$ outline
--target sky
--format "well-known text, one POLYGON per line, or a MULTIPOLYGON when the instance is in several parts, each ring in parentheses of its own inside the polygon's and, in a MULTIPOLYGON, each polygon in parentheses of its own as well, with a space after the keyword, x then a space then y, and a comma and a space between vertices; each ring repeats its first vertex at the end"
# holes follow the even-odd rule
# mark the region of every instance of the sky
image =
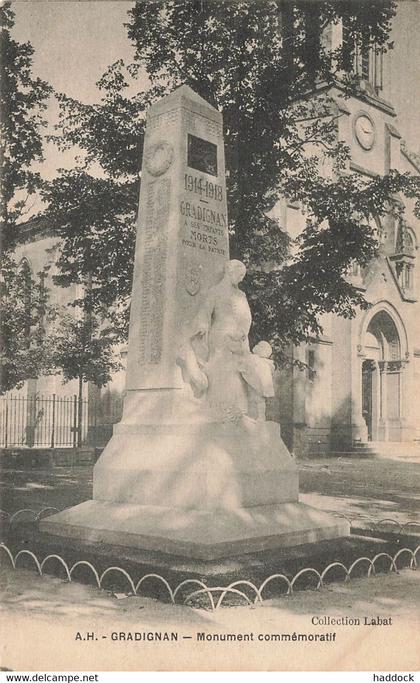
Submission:
POLYGON ((420 38, 420 0, 404 0, 398 3, 398 11, 393 26, 391 37, 395 42, 395 46, 391 53, 390 93, 389 100, 394 104, 398 117, 398 127, 403 137, 413 151, 420 153, 420 38))
POLYGON ((34 70, 41 77, 51 83, 56 90, 91 104, 98 99, 94 85, 110 64, 121 58, 131 60, 133 53, 123 23, 128 20, 127 11, 133 6, 133 2, 109 0, 46 0, 30 0, 25 2, 17 0, 13 3, 16 12, 15 37, 19 40, 29 40, 35 49, 34 70))
MULTIPOLYGON (((127 11, 133 6, 133 2, 124 0, 13 0, 15 15, 14 38, 20 42, 29 41, 34 48, 33 73, 51 84, 56 92, 62 92, 89 105, 100 100, 100 93, 95 85, 110 64, 120 59, 130 61, 134 54, 123 24, 128 20, 127 11)), ((53 143, 44 143, 44 163, 33 165, 47 179, 55 178, 58 168, 74 168, 75 158, 82 151, 76 147, 73 151, 60 152, 53 143)), ((49 125, 48 133, 53 133, 53 126, 58 120, 59 107, 55 99, 51 97, 46 115, 49 125)), ((37 196, 28 214, 32 215, 43 209, 41 200, 37 196)), ((102 174, 100 169, 91 168, 92 172, 102 174)))
MULTIPOLYGON (((13 4, 16 15, 14 37, 20 41, 30 41, 35 49, 33 68, 34 73, 49 82, 57 90, 87 103, 95 102, 100 98, 95 84, 110 64, 121 58, 130 61, 133 55, 133 49, 127 37, 123 23, 128 20, 127 13, 134 2, 122 0, 14 0, 13 4)), ((398 112, 398 128, 412 150, 420 153, 420 39, 420 0, 403 0, 399 6, 392 37, 395 41, 391 62, 391 80, 389 97, 398 112)), ((48 145, 43 172, 48 177, 53 177, 58 166, 69 167, 73 166, 73 157, 69 154, 62 156, 52 145, 48 145)), ((57 105, 52 102, 48 112, 50 122, 55 122, 58 113, 57 105)))

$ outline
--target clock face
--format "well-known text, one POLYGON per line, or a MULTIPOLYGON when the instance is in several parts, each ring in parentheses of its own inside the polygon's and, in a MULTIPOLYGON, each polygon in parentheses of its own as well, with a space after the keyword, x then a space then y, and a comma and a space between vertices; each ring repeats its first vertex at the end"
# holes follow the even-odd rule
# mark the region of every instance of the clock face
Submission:
POLYGON ((354 123, 354 127, 356 138, 359 143, 364 150, 369 150, 373 147, 375 140, 375 129, 374 124, 372 120, 368 115, 364 114, 359 114, 354 123))

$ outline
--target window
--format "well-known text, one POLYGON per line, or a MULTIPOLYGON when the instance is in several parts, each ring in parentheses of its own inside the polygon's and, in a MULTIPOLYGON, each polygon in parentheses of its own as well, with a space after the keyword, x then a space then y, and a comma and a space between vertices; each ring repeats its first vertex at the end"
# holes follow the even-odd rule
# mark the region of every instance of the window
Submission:
POLYGON ((414 235, 409 228, 406 229, 405 244, 405 248, 408 255, 416 256, 415 255, 415 249, 416 251, 414 235))
POLYGON ((343 67, 346 72, 356 74, 363 83, 364 87, 376 94, 383 88, 383 51, 375 45, 361 44, 361 41, 356 41, 351 32, 348 22, 343 19, 342 33, 343 67))
POLYGON ((342 27, 342 52, 343 64, 344 70, 350 73, 354 71, 355 65, 355 56, 356 46, 354 41, 351 35, 349 25, 347 21, 343 20, 342 27))
POLYGON ((316 361, 315 350, 313 349, 308 349, 307 352, 307 375, 308 381, 313 382, 316 374, 316 361))
POLYGON ((412 290, 413 284, 413 269, 412 265, 408 265, 405 269, 404 276, 404 288, 409 291, 412 290))
POLYGON ((361 61, 361 68, 360 70, 362 80, 369 82, 370 80, 370 51, 368 47, 362 48, 361 61))

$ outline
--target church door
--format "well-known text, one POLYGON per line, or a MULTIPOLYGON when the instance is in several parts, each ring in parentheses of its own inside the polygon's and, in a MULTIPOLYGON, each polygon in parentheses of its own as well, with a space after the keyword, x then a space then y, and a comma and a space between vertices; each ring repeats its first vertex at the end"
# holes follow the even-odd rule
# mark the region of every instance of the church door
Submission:
POLYGON ((362 413, 367 429, 369 441, 397 441, 401 439, 401 428, 402 378, 403 362, 401 358, 401 347, 399 335, 394 321, 386 311, 380 311, 374 315, 367 328, 364 339, 365 359, 362 364, 362 413))
POLYGON ((372 442, 373 436, 373 382, 372 378, 374 366, 370 360, 363 361, 362 372, 362 411, 363 417, 366 423, 368 434, 368 440, 372 442))

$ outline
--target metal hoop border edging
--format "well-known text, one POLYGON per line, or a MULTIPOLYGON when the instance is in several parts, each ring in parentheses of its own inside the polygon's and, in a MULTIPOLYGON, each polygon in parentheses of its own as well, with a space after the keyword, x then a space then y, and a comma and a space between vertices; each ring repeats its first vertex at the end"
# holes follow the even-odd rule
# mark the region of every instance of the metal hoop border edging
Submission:
MULTIPOLYGON (((227 594, 235 594, 244 599, 248 606, 263 605, 264 601, 262 595, 263 591, 269 583, 277 579, 284 581, 287 585, 287 596, 295 593, 294 587, 298 579, 305 574, 314 574, 317 578, 316 591, 325 587, 324 578, 333 567, 339 567, 345 571, 345 582, 350 580, 353 569, 362 562, 368 562, 367 578, 377 575, 375 563, 381 558, 386 558, 390 561, 387 573, 398 572, 397 559, 407 552, 410 557, 409 569, 416 569, 418 565, 417 555, 420 550, 420 544, 413 550, 406 547, 399 549, 393 557, 388 553, 380 552, 371 559, 366 556, 359 557, 347 568, 343 563, 336 561, 329 564, 321 573, 312 567, 303 568, 291 579, 284 574, 276 573, 271 575, 265 579, 258 588, 253 582, 245 579, 239 579, 226 586, 209 587, 197 579, 185 579, 173 589, 165 578, 159 574, 153 573, 146 574, 135 583, 129 573, 121 567, 113 566, 106 568, 100 576, 93 564, 85 560, 80 560, 74 563, 70 568, 65 560, 58 554, 49 554, 40 562, 34 552, 27 549, 21 549, 14 555, 5 543, 0 543, 0 550, 5 551, 15 571, 17 567, 17 560, 21 557, 27 555, 32 559, 40 576, 45 576, 44 566, 55 558, 65 570, 68 583, 72 581, 72 575, 76 568, 83 565, 89 567, 95 578, 97 587, 103 590, 103 582, 106 576, 112 572, 116 572, 123 575, 128 581, 133 595, 138 596, 141 585, 148 579, 157 579, 166 587, 172 604, 175 604, 175 598, 181 588, 189 584, 199 585, 200 588, 187 595, 184 599, 182 604, 187 604, 196 596, 206 594, 209 598, 212 611, 218 610, 222 605, 227 594), (237 586, 248 586, 255 594, 253 601, 245 592, 238 590, 237 586), (220 593, 216 602, 214 595, 220 593)), ((25 512, 30 510, 26 509, 18 512, 25 512)))

